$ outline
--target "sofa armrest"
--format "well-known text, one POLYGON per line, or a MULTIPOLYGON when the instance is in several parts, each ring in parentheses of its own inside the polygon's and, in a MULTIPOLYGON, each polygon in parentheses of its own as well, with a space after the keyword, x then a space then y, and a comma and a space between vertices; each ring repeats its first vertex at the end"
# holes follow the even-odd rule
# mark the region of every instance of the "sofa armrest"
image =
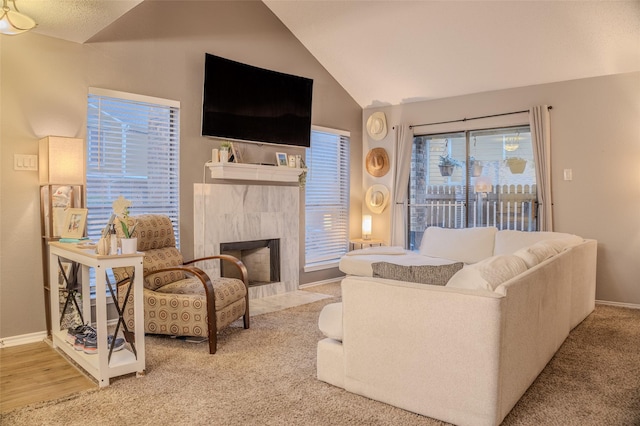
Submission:
POLYGON ((493 424, 498 415, 500 353, 502 342, 502 314, 503 296, 488 291, 452 289, 446 287, 407 283, 376 278, 348 277, 342 281, 345 373, 345 389, 412 411, 458 424, 493 424))

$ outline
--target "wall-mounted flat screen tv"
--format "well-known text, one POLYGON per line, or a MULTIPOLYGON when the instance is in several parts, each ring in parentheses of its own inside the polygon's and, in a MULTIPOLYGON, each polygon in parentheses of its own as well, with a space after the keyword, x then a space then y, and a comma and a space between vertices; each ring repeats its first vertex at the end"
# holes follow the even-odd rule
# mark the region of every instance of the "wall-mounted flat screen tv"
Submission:
POLYGON ((310 147, 313 79, 306 78, 265 69, 237 62, 206 53, 204 79, 202 125, 202 135, 246 141, 310 147))

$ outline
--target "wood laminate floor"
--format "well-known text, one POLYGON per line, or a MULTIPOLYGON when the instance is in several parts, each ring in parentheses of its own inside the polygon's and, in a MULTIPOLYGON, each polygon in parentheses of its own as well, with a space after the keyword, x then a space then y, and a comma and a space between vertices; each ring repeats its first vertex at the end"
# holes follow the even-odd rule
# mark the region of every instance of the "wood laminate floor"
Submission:
POLYGON ((60 354, 44 341, 0 349, 0 413, 4 413, 23 406, 33 403, 62 398, 77 392, 98 387, 96 383, 89 379, 60 354))

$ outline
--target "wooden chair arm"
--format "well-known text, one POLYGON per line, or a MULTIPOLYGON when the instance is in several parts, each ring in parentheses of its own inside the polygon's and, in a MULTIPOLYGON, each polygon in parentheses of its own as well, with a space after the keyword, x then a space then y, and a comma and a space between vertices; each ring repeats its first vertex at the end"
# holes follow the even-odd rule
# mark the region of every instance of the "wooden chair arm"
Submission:
POLYGON ((185 265, 208 260, 214 260, 218 259, 223 261, 227 261, 235 265, 240 272, 242 277, 242 282, 244 283, 246 291, 245 300, 245 308, 244 321, 243 319, 245 329, 250 328, 250 311, 249 302, 250 298, 249 293, 249 285, 248 272, 246 267, 242 261, 234 256, 221 254, 222 255, 214 255, 201 258, 194 259, 190 261, 183 262, 185 265))
POLYGON ((242 261, 233 256, 221 254, 222 255, 216 255, 200 258, 195 259, 188 261, 182 262, 186 265, 208 260, 213 260, 218 259, 229 262, 235 265, 240 272, 242 277, 242 280, 248 292, 249 283, 248 276, 248 272, 246 267, 242 261))

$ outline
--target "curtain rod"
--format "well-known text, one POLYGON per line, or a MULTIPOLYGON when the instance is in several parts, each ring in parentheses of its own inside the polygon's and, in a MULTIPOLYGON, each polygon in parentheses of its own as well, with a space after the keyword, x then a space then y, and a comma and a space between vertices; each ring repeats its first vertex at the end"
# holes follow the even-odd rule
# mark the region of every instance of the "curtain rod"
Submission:
MULTIPOLYGON (((445 124, 459 122, 465 122, 470 120, 474 120, 501 116, 517 114, 524 113, 528 113, 530 110, 523 110, 521 111, 517 111, 498 114, 489 115, 474 117, 460 119, 447 121, 427 123, 422 124, 410 125, 409 126, 410 129, 417 127, 430 125, 445 124)), ((553 106, 548 106, 548 109, 551 110, 553 106)))

